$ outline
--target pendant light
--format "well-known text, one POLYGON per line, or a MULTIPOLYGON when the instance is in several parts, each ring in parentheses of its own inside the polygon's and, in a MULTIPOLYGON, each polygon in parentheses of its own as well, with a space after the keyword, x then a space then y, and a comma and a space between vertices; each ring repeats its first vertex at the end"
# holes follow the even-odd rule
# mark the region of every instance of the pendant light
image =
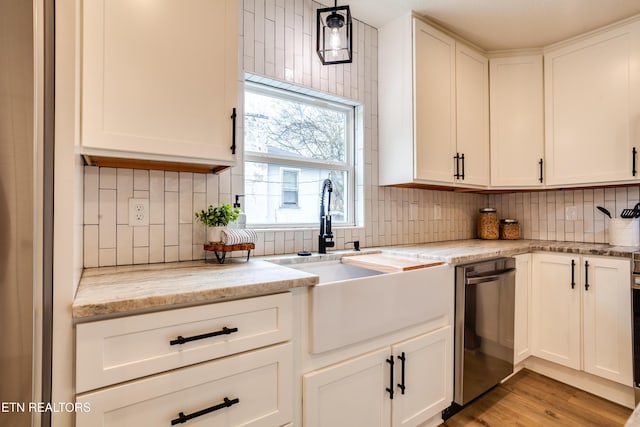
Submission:
POLYGON ((349 6, 337 6, 337 0, 335 0, 334 7, 323 8, 317 10, 317 26, 316 51, 323 65, 346 63, 352 63, 352 49, 353 39, 352 35, 353 31, 351 15, 349 6))

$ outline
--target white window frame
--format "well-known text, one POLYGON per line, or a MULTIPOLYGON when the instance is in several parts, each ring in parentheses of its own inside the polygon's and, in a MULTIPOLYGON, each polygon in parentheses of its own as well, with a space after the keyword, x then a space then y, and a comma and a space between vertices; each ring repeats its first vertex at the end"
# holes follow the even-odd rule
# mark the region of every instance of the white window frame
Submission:
POLYGON ((301 171, 299 168, 294 168, 286 166, 280 166, 281 186, 280 190, 281 198, 280 207, 284 209, 295 209, 299 207, 299 183, 301 171), (289 189, 288 188, 285 190, 285 182, 284 175, 289 172, 295 173, 296 179, 296 186, 295 190, 289 189), (295 191, 296 195, 296 200, 295 204, 285 204, 284 199, 284 191, 295 191))
MULTIPOLYGON (((347 209, 345 221, 341 223, 334 223, 334 227, 350 227, 355 226, 355 211, 356 207, 355 196, 356 177, 355 156, 356 107, 352 104, 338 102, 304 94, 246 80, 244 90, 264 95, 292 101, 302 102, 317 106, 341 111, 346 113, 345 152, 346 157, 345 162, 329 161, 322 161, 311 159, 302 159, 298 157, 270 154, 252 151, 244 150, 244 162, 257 162, 293 168, 304 167, 321 168, 347 172, 348 181, 345 185, 347 209)), ((250 224, 249 227, 258 229, 267 228, 303 228, 318 227, 318 221, 306 223, 278 223, 250 224)))

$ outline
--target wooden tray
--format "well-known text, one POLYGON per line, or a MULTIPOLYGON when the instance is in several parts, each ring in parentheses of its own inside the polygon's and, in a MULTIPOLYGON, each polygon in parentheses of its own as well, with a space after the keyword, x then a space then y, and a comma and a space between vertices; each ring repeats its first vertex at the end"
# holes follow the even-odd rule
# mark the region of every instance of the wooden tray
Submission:
POLYGON ((251 250, 255 249, 255 243, 248 243, 228 245, 221 243, 211 243, 209 244, 204 244, 204 251, 213 251, 219 263, 222 264, 224 263, 227 251, 228 252, 246 250, 248 251, 247 256, 247 263, 249 260, 251 250))
POLYGON ((382 254, 370 254, 364 255, 345 256, 340 259, 343 264, 348 264, 382 272, 398 272, 430 267, 445 264, 441 261, 423 260, 416 258, 382 254))

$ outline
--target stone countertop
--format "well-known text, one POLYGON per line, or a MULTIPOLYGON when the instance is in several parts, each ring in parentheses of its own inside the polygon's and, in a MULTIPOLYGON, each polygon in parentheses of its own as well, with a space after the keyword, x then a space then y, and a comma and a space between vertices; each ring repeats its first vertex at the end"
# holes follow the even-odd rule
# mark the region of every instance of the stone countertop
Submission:
POLYGON ((361 252, 347 251, 332 251, 325 255, 314 254, 308 258, 290 255, 252 259, 247 263, 242 259, 230 259, 224 264, 196 261, 85 269, 72 308, 74 318, 78 321, 90 320, 94 317, 110 315, 120 315, 235 299, 275 293, 298 287, 312 286, 318 283, 318 277, 309 273, 285 267, 289 264, 340 259, 342 256, 363 254, 380 253, 442 261, 454 265, 500 256, 509 256, 538 251, 610 256, 630 258, 634 252, 640 252, 640 247, 621 247, 599 244, 528 240, 482 240, 474 239, 367 249, 361 252))
POLYGON ((424 244, 382 248, 383 253, 406 256, 411 256, 442 261, 451 264, 461 264, 499 256, 510 256, 537 251, 609 256, 631 258, 634 252, 640 252, 640 247, 633 247, 611 246, 607 244, 579 243, 555 241, 523 240, 484 240, 474 239, 470 240, 447 241, 424 244))
POLYGON ((77 320, 85 320, 90 317, 138 312, 145 310, 172 308, 176 306, 213 302, 274 293, 297 287, 312 286, 318 283, 318 276, 254 258, 248 262, 233 259, 224 264, 196 261, 128 266, 93 268, 84 270, 72 307, 73 316, 77 320))

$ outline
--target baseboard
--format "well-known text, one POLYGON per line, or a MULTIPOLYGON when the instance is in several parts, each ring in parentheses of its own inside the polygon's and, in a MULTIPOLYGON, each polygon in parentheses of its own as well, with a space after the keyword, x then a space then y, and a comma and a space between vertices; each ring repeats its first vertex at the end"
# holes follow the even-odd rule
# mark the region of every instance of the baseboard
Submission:
POLYGON ((440 415, 436 415, 418 425, 417 427, 435 427, 439 426, 443 423, 443 419, 440 415))
POLYGON ((593 394, 628 408, 635 409, 635 402, 634 391, 632 387, 627 386, 580 371, 569 368, 532 356, 515 366, 517 370, 524 368, 548 377, 593 394))

